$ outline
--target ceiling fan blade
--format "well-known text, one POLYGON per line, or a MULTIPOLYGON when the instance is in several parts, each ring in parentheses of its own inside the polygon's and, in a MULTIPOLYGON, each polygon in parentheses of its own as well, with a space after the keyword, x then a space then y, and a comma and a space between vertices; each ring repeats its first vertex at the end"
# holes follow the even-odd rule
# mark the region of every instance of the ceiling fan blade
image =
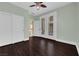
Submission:
POLYGON ((42 2, 33 2, 36 3, 44 3, 42 2))
POLYGON ((30 5, 30 7, 34 7, 36 5, 30 5))
POLYGON ((43 4, 39 5, 44 8, 48 7, 47 6, 43 4))

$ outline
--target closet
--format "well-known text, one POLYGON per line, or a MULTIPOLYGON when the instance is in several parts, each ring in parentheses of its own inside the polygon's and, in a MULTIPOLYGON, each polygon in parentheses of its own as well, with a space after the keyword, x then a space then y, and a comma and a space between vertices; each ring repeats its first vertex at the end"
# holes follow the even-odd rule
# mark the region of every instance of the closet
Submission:
POLYGON ((21 41, 25 40, 24 39, 24 18, 25 17, 14 14, 6 12, 0 11, 0 46, 2 46, 15 43, 21 41))

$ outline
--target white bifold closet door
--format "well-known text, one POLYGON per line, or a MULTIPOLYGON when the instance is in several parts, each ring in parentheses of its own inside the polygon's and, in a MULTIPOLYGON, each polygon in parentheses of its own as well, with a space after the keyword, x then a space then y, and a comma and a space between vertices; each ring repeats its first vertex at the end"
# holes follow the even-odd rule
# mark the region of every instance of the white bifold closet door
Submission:
POLYGON ((0 46, 5 45, 11 43, 12 37, 12 27, 11 18, 10 14, 4 12, 0 12, 0 46))
POLYGON ((13 14, 8 13, 4 12, 0 12, 0 46, 1 46, 14 43, 21 41, 25 40, 24 39, 24 17, 13 14))
POLYGON ((13 43, 21 41, 25 40, 24 39, 24 17, 16 15, 12 15, 12 20, 13 18, 12 23, 13 23, 12 26, 12 31, 13 43))

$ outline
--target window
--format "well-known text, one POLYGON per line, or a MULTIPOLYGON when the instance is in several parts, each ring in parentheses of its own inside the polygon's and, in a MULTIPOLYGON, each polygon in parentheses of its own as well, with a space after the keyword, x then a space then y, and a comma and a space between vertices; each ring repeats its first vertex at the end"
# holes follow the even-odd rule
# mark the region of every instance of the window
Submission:
POLYGON ((41 18, 41 30, 42 28, 41 34, 45 34, 45 18, 41 18))
POLYGON ((48 35, 53 35, 53 16, 50 16, 48 22, 49 20, 48 27, 48 35))

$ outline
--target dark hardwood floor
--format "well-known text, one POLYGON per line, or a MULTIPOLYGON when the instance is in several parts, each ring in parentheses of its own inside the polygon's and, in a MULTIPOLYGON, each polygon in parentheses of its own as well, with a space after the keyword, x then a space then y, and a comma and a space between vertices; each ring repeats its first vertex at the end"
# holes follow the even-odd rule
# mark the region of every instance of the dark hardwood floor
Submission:
POLYGON ((8 45, 0 47, 0 56, 29 56, 29 41, 24 41, 20 42, 13 44, 8 45))
POLYGON ((13 44, 8 45, 0 47, 0 56, 78 56, 78 53, 75 45, 71 45, 71 44, 64 43, 49 39, 40 37, 32 36, 34 37, 30 37, 28 41, 24 41, 13 44))
POLYGON ((60 42, 46 38, 39 37, 36 36, 30 37, 29 43, 30 41, 30 47, 29 45, 30 49, 30 55, 35 56, 77 56, 78 54, 77 50, 75 45, 73 45, 65 43, 60 42))

